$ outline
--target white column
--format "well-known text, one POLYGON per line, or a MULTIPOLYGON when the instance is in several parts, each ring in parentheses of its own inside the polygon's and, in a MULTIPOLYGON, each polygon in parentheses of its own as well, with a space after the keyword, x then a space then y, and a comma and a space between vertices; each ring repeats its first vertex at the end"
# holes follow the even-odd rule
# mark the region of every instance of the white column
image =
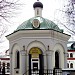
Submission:
POLYGON ((20 66, 21 68, 20 67, 21 73, 22 74, 24 74, 26 71, 25 67, 26 65, 26 53, 24 49, 23 51, 22 49, 21 53, 20 57, 21 55, 20 60, 20 66))
POLYGON ((53 51, 52 50, 48 50, 46 51, 47 63, 47 69, 52 69, 52 55, 53 51))
POLYGON ((44 69, 47 69, 47 64, 46 60, 47 62, 46 58, 46 54, 47 53, 43 54, 44 60, 44 69))
POLYGON ((64 53, 64 68, 67 68, 67 53, 64 53))
POLYGON ((12 75, 12 52, 10 52, 10 75, 12 75))

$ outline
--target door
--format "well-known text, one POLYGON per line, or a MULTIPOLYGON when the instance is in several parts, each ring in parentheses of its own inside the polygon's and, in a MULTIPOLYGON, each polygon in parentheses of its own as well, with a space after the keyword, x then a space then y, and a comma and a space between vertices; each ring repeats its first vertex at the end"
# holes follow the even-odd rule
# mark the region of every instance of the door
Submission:
POLYGON ((43 54, 41 50, 37 47, 34 47, 30 49, 29 54, 29 75, 33 75, 34 74, 35 75, 37 73, 39 75, 43 75, 40 73, 43 73, 44 65, 44 60, 43 62, 44 58, 43 60, 43 54), (35 74, 35 72, 36 72, 36 73, 35 74))
POLYGON ((35 62, 33 64, 33 71, 37 71, 38 69, 38 64, 39 63, 35 62))
POLYGON ((31 73, 34 74, 39 74, 40 65, 39 62, 39 58, 32 58, 31 61, 31 73))
POLYGON ((40 66, 39 62, 39 58, 32 58, 31 61, 31 68, 32 70, 36 70, 40 69, 39 66, 40 66))

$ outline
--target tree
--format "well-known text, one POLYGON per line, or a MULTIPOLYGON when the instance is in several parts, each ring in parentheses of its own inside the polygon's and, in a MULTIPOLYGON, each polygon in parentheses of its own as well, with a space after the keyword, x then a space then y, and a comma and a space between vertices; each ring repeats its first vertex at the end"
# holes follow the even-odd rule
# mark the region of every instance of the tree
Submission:
POLYGON ((67 15, 67 26, 65 26, 70 32, 70 33, 75 35, 75 0, 69 0, 68 3, 68 5, 64 7, 66 7, 65 15, 66 13, 67 15))
POLYGON ((65 18, 67 19, 63 22, 58 19, 55 19, 57 22, 58 23, 62 25, 67 29, 70 34, 75 35, 75 0, 68 0, 63 7, 63 9, 59 9, 56 11, 61 12, 62 12, 63 15, 64 13, 64 17, 62 17, 62 20, 66 19, 65 18))
POLYGON ((18 4, 18 1, 20 0, 15 1, 17 0, 13 1, 15 0, 0 0, 0 43, 3 42, 1 39, 3 35, 7 32, 8 28, 8 26, 3 22, 9 22, 9 18, 14 16, 15 11, 16 11, 21 4, 18 4))

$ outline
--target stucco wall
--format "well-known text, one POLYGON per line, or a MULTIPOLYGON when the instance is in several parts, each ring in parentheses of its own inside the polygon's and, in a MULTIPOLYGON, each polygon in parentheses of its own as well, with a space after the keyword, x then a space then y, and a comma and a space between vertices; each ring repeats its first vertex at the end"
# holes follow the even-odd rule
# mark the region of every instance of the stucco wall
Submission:
POLYGON ((55 52, 58 51, 59 53, 59 55, 60 59, 59 57, 60 62, 59 63, 59 67, 63 69, 64 68, 66 68, 66 64, 67 58, 66 60, 67 46, 67 37, 68 39, 69 37, 63 35, 60 36, 62 37, 59 37, 59 34, 54 33, 58 36, 56 38, 54 34, 53 33, 52 31, 52 33, 48 31, 49 32, 45 32, 45 31, 40 34, 39 33, 37 30, 36 35, 34 31, 33 35, 28 32, 30 34, 28 35, 25 31, 25 35, 24 32, 22 35, 22 33, 18 35, 17 33, 14 35, 10 37, 12 38, 9 38, 10 42, 9 40, 10 46, 10 54, 11 58, 10 56, 11 60, 11 75, 15 75, 15 69, 14 71, 15 65, 15 60, 16 56, 15 58, 15 52, 18 50, 20 53, 20 65, 19 74, 21 75, 25 73, 25 71, 29 70, 28 69, 29 63, 28 65, 29 59, 28 61, 29 55, 28 57, 29 51, 32 47, 37 47, 41 49, 43 53, 44 59, 44 67, 46 70, 48 66, 51 66, 52 70, 55 66, 55 52), (46 55, 48 48, 49 45, 49 50, 50 54, 48 53, 50 57, 50 61, 47 60, 47 56, 46 55), (47 64, 47 61, 51 63, 53 64, 47 64), (25 46, 25 50, 23 50, 23 46, 25 46), (65 39, 66 37, 66 39, 63 40, 63 36, 64 36, 65 39), (50 33, 52 34, 49 34, 50 33))

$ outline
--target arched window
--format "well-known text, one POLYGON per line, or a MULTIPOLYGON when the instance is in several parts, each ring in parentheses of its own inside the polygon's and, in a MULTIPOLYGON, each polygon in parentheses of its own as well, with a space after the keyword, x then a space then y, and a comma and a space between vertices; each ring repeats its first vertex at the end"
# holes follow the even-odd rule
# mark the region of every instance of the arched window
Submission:
POLYGON ((71 74, 66 74, 69 75, 71 74))
POLYGON ((7 63, 7 69, 11 68, 10 67, 10 63, 7 63))
POLYGON ((5 75, 5 62, 3 62, 2 66, 3 64, 2 69, 2 74, 5 75))
POLYGON ((7 72, 10 72, 10 63, 7 63, 7 72))
POLYGON ((3 67, 5 67, 5 62, 3 62, 3 67))
POLYGON ((20 54, 18 50, 16 53, 16 68, 19 68, 20 66, 20 54))
POLYGON ((69 54, 67 52, 67 56, 69 59, 69 54))
POLYGON ((39 15, 39 9, 37 9, 37 15, 39 15))
POLYGON ((69 63, 67 63, 67 68, 69 68, 69 63))
POLYGON ((70 66, 70 68, 73 68, 73 63, 71 63, 70 66))
POLYGON ((70 57, 73 58, 73 53, 70 53, 70 57))
POLYGON ((59 68, 59 52, 57 50, 55 53, 55 68, 59 68))
POLYGON ((5 75, 5 62, 3 62, 2 66, 3 64, 2 70, 2 74, 5 75))

